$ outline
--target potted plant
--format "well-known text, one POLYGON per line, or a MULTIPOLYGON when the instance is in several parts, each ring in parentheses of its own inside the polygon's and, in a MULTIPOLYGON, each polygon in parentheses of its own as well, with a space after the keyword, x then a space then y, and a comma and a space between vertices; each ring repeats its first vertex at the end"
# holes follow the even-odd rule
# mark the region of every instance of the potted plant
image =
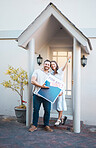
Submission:
POLYGON ((10 80, 6 81, 4 81, 1 83, 5 88, 9 88, 16 92, 20 97, 20 106, 17 106, 13 109, 15 109, 15 112, 17 119, 18 122, 26 122, 26 107, 24 103, 25 103, 27 102, 23 100, 23 96, 24 86, 28 84, 28 77, 27 72, 20 67, 20 68, 15 69, 14 67, 10 66, 9 65, 8 69, 7 69, 5 74, 10 76, 10 80))

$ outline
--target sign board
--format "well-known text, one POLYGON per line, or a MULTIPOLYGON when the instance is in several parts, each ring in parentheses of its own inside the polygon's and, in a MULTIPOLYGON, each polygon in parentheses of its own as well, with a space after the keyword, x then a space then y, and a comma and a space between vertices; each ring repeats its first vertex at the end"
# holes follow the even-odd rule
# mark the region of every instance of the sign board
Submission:
POLYGON ((54 76, 50 74, 45 82, 45 85, 49 87, 48 89, 42 88, 41 87, 37 93, 37 95, 38 95, 50 102, 53 103, 55 102, 58 96, 62 89, 63 91, 64 87, 64 82, 60 80, 54 76))

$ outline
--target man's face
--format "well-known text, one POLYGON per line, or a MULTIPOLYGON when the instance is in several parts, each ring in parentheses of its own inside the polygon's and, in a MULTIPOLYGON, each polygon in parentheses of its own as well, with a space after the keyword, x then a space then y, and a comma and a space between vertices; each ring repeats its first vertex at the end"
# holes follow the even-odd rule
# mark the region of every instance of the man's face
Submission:
POLYGON ((44 64, 44 70, 49 70, 50 68, 50 62, 46 61, 44 64))

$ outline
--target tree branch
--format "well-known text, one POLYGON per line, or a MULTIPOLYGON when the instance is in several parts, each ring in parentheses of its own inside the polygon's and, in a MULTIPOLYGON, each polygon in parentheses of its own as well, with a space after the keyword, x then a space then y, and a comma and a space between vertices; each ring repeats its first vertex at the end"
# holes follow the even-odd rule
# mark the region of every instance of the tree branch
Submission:
POLYGON ((19 91, 12 87, 7 86, 9 87, 7 88, 10 88, 15 91, 20 95, 21 98, 22 96, 19 92, 19 91))

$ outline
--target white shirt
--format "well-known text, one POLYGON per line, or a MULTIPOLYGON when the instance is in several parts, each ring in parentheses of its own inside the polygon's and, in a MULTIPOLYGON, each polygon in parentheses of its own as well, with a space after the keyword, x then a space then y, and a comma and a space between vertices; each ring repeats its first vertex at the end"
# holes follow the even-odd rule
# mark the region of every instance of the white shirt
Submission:
MULTIPOLYGON (((46 73, 42 70, 38 69, 34 71, 32 75, 33 76, 37 77, 36 78, 36 81, 41 85, 43 85, 47 78, 50 73, 48 73, 50 72, 46 73)), ((34 85, 33 86, 33 93, 36 94, 37 94, 37 91, 41 88, 34 85)))
POLYGON ((51 74, 55 76, 57 78, 63 81, 64 73, 64 71, 62 71, 62 68, 60 68, 56 71, 58 72, 54 75, 54 71, 53 70, 51 74))

